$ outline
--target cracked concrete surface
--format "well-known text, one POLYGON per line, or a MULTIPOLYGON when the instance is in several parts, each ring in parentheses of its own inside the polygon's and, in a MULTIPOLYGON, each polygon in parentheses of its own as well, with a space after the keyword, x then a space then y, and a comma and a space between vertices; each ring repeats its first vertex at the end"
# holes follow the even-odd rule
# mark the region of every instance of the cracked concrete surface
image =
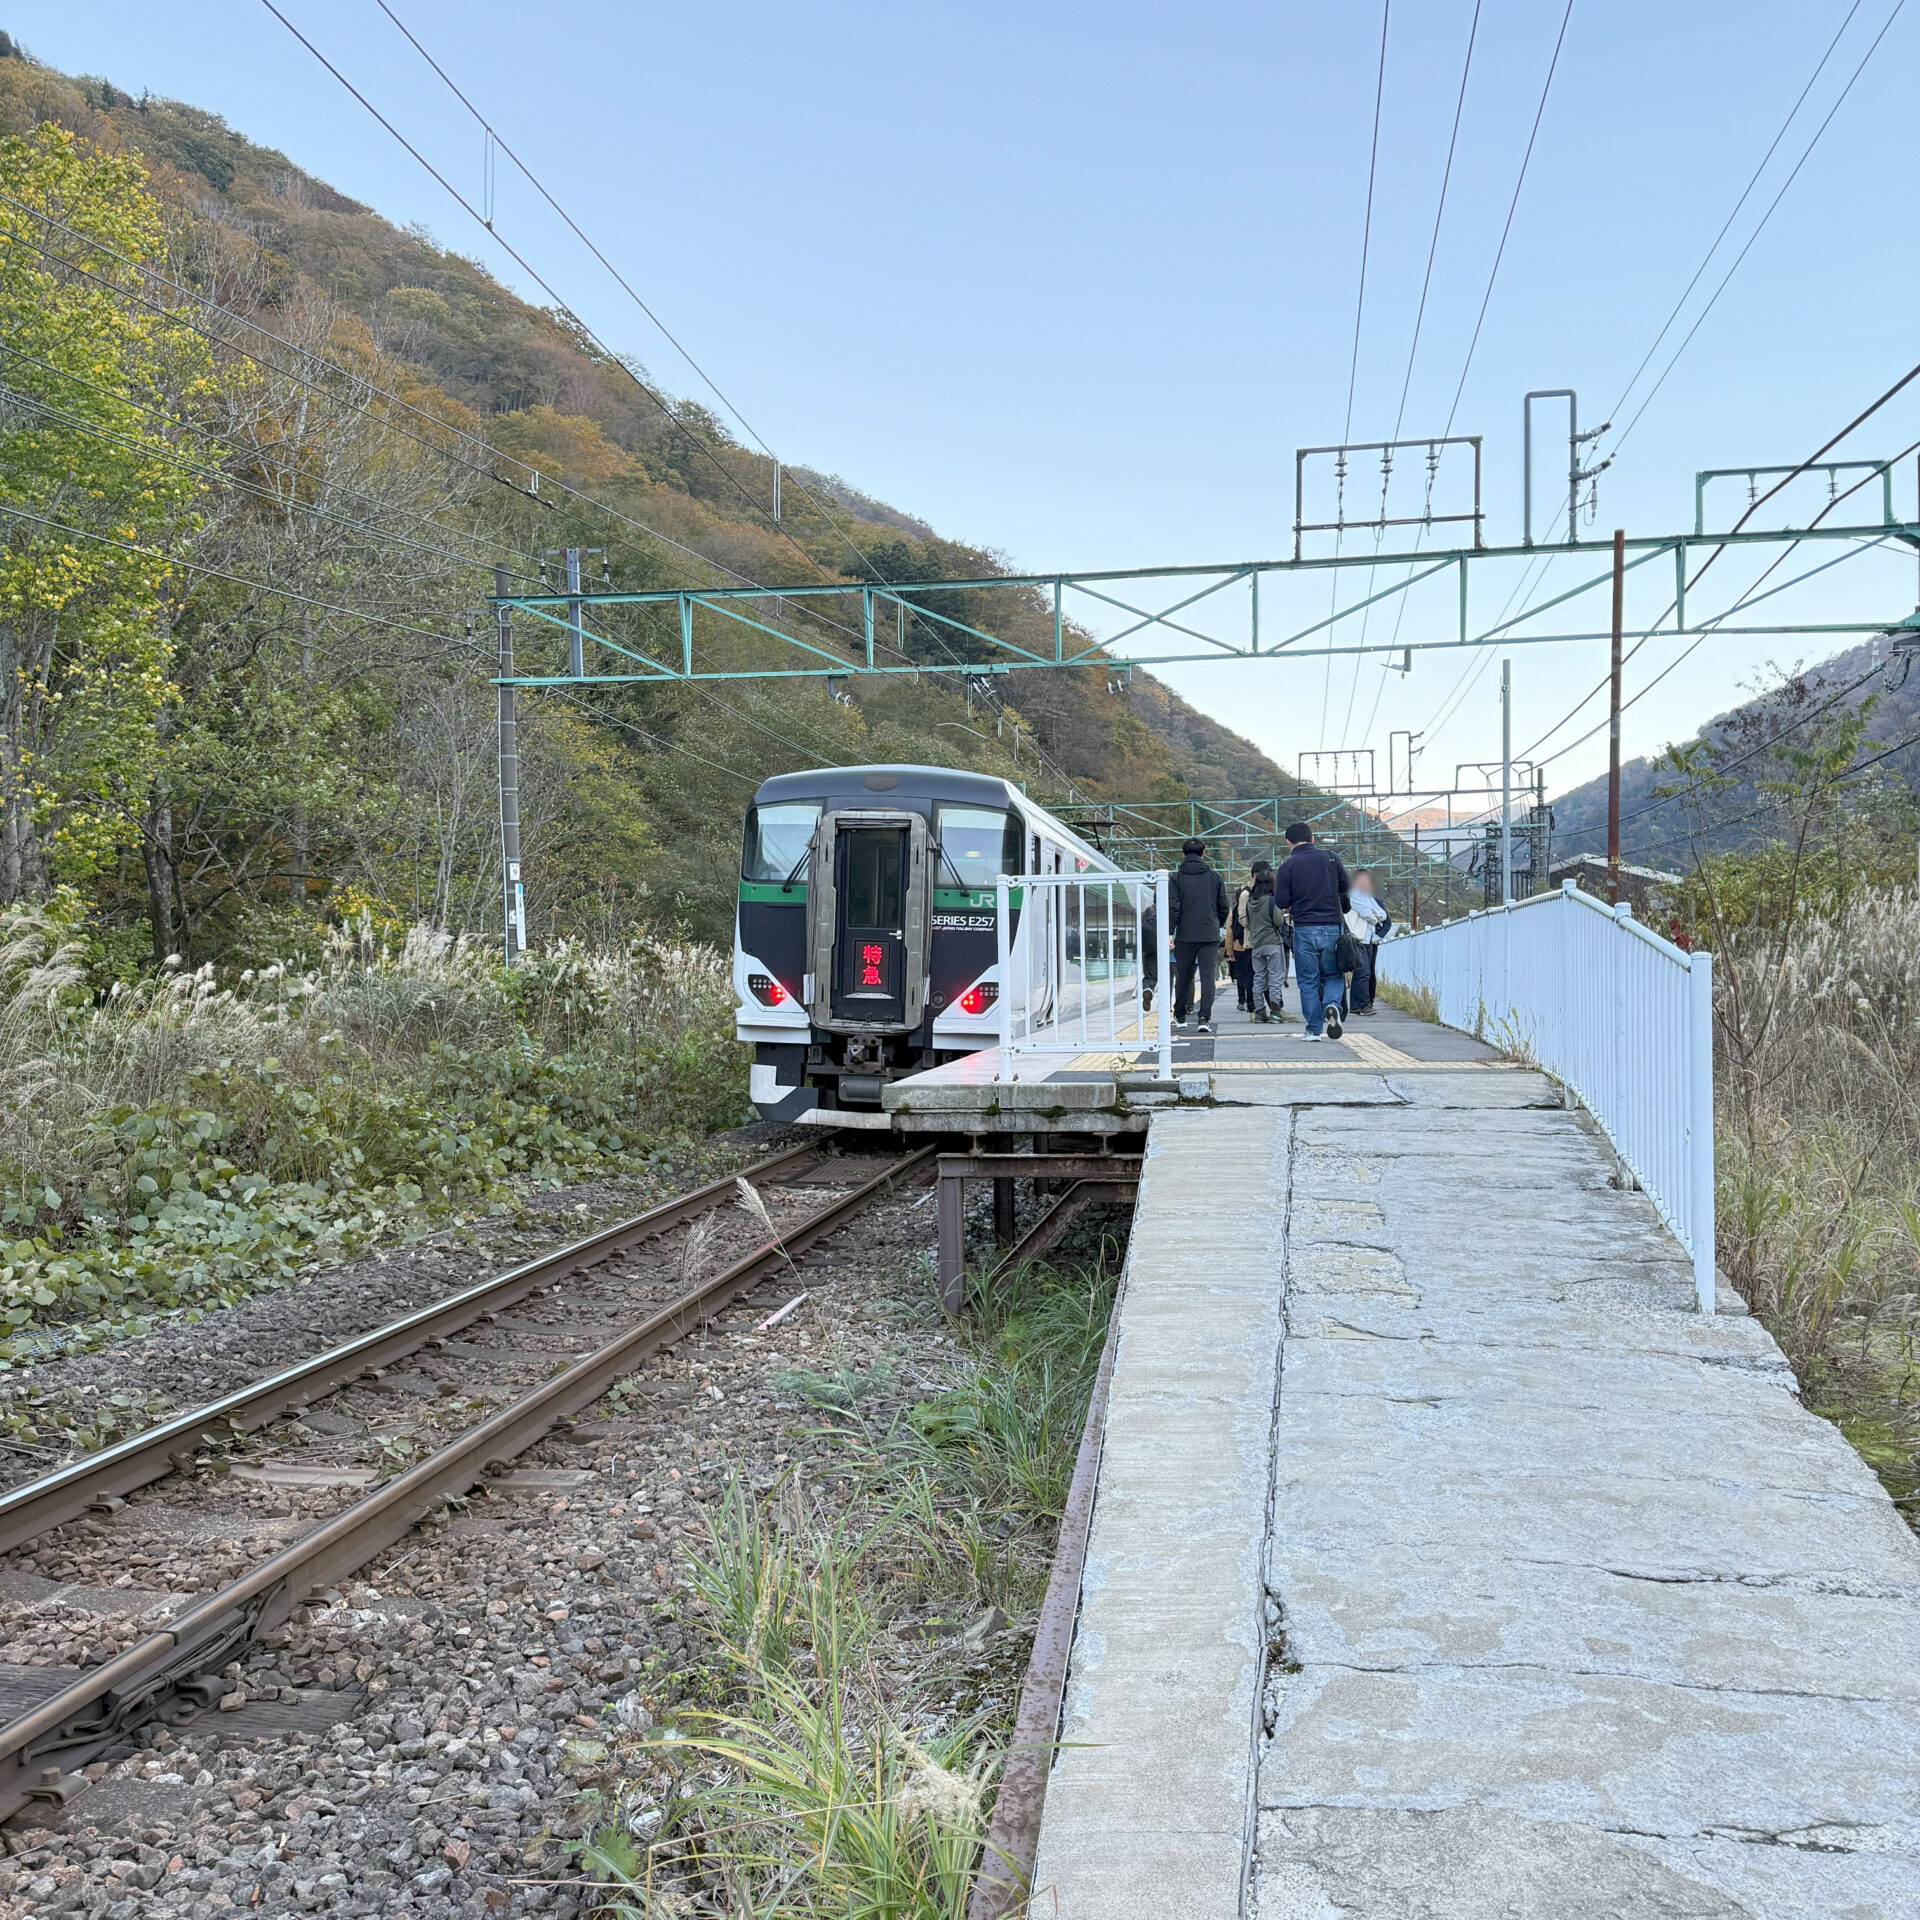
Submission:
POLYGON ((1266 1676, 1249 1912, 1258 1920, 1454 1920, 1454 1916, 1752 1916, 1754 1920, 1913 1920, 1920 1907, 1920 1546, 1839 1432, 1804 1409, 1772 1340, 1737 1311, 1705 1323, 1691 1312, 1688 1267, 1642 1195, 1611 1188, 1606 1153, 1574 1115, 1511 1108, 1505 1112, 1301 1111, 1297 1120, 1268 1586, 1283 1621, 1284 1656, 1266 1676), (1361 1251, 1405 1277, 1412 1303, 1354 1286, 1361 1251), (1362 1197, 1383 1216, 1372 1236, 1357 1233, 1351 1206, 1362 1197))
POLYGON ((1034 1911, 1069 1920, 1638 1920, 1920 1920, 1920 1546, 1838 1431, 1804 1410, 1778 1349, 1729 1296, 1712 1322, 1693 1313, 1691 1271, 1643 1195, 1615 1188, 1606 1146, 1532 1074, 1427 1074, 1386 1100, 1314 1099, 1297 1074, 1282 1100, 1245 1075, 1234 1108, 1156 1118, 1130 1258, 1082 1609, 1036 1874, 1034 1911))

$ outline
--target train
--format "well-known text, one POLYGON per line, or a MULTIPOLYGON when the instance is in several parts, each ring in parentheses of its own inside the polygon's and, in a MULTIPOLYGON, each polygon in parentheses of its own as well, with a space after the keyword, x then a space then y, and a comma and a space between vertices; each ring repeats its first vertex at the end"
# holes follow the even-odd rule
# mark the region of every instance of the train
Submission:
MULTIPOLYGON (((734 950, 737 1038, 753 1047, 749 1098, 765 1120, 793 1121, 808 1111, 880 1112, 886 1084, 998 1043, 997 883, 1000 876, 1121 870, 1096 847, 1004 779, 954 769, 906 764, 831 768, 778 775, 761 784, 745 817, 734 950)), ((1012 935, 1021 938, 1017 903, 1012 935)))

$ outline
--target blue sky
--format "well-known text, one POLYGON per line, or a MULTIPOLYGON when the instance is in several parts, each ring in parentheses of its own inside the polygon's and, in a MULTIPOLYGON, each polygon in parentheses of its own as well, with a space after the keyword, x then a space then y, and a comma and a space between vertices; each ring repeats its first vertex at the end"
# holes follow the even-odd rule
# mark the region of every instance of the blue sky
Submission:
MULTIPOLYGON (((1293 449, 1344 437, 1382 19, 1378 5, 1036 5, 665 8, 554 0, 534 13, 490 0, 391 0, 394 7, 536 169, 771 445, 1035 570, 1279 557, 1291 547, 1293 449)), ((1853 4, 1851 0, 1578 0, 1465 388, 1460 377, 1562 16, 1559 0, 1484 0, 1418 355, 1406 369, 1474 0, 1397 0, 1391 24, 1350 437, 1403 432, 1459 431, 1484 434, 1490 540, 1519 536, 1521 393, 1573 385, 1587 425, 1605 420, 1853 4)), ((1920 270, 1902 195, 1920 7, 1894 24, 1604 479, 1594 531, 1674 532, 1691 523, 1696 468, 1803 459, 1913 363, 1920 270)), ((517 272, 255 0, 11 0, 0 22, 49 63, 201 104, 354 196, 492 264, 511 285, 517 272)), ((1407 677, 1342 659, 1168 670, 1169 680, 1288 765, 1315 747, 1385 746, 1390 728, 1424 730, 1423 781, 1498 752, 1498 653, 1418 656, 1407 677)), ((479 190, 481 138, 370 0, 280 0, 286 12, 471 195, 479 190)), ((503 167, 497 221, 600 334, 640 355, 666 386, 707 399, 694 372, 503 167)), ((1631 709, 1629 753, 1687 734, 1779 661, 1819 658, 1833 641, 1708 640, 1631 709)), ((1653 368, 1656 374, 1802 154, 1897 0, 1865 0, 1653 368)), ((1605 643, 1514 650, 1516 747, 1528 745, 1603 676, 1605 643)), ((1816 620, 1905 613, 1916 597, 1912 556, 1864 556, 1771 605, 1816 620)), ((1840 451, 1879 456, 1920 438, 1920 381, 1840 451)), ((1605 764, 1598 735, 1550 764, 1556 789, 1605 764)), ((1683 642, 1653 640, 1628 669, 1629 694, 1676 658, 1683 642)), ((1444 613, 1412 602, 1401 637, 1443 632, 1444 613)), ((1516 579, 1474 584, 1494 614, 1516 579)), ((1593 706, 1549 742, 1564 748, 1592 724, 1593 706)), ((1324 576, 1297 603, 1328 608, 1324 576)), ((1639 577, 1630 610, 1659 611, 1639 577)), ((1910 459, 1898 505, 1915 512, 1910 459)))

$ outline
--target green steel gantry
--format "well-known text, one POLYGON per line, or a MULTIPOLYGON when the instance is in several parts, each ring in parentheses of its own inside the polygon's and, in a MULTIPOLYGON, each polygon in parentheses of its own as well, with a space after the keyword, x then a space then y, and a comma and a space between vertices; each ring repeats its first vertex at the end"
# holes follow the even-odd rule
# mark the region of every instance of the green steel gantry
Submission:
MULTIPOLYGON (((1612 585, 1612 542, 1587 539, 1502 546, 1482 544, 1476 519, 1474 544, 1449 548, 1302 554, 1276 560, 989 576, 954 580, 718 586, 496 594, 492 599, 501 631, 500 683, 523 687, 956 674, 978 678, 1060 668, 1191 665, 1210 660, 1303 659, 1609 640, 1611 625, 1539 627, 1542 618, 1612 585), (1604 560, 1607 564, 1539 603, 1475 628, 1470 578, 1491 567, 1544 560, 1604 560), (1262 629, 1262 583, 1353 570, 1404 575, 1277 635, 1262 629), (1446 636, 1335 639, 1338 625, 1446 580, 1446 636), (952 595, 1024 597, 1022 626, 1042 631, 1019 639, 960 618, 937 603, 952 595), (564 671, 526 671, 514 664, 510 616, 516 612, 568 646, 564 671), (767 662, 703 659, 702 647, 723 634, 757 636, 783 650, 767 662), (643 631, 615 636, 588 623, 623 607, 651 613, 643 631), (1220 606, 1225 595, 1242 601, 1226 633, 1193 625, 1195 608, 1220 606), (1074 624, 1083 602, 1122 621, 1119 630, 1092 639, 1074 624), (907 653, 909 621, 942 644, 943 658, 913 658, 907 653), (1167 584, 1178 597, 1158 608, 1139 604, 1141 588, 1167 584), (1169 650, 1119 651, 1150 630, 1169 650)), ((1856 635, 1915 624, 1905 608, 1875 618, 1761 623, 1739 616, 1863 550, 1920 550, 1920 525, 1895 513, 1892 462, 1852 461, 1704 470, 1695 477, 1696 519, 1691 532, 1627 538, 1625 571, 1671 566, 1671 595, 1657 620, 1625 627, 1626 638, 1711 632, 1727 636, 1856 635), (1705 493, 1717 479, 1824 475, 1839 502, 1838 475, 1862 470, 1879 483, 1881 516, 1871 521, 1708 532, 1705 493), (1701 617, 1697 582, 1722 550, 1805 545, 1840 549, 1787 581, 1734 597, 1701 617)))

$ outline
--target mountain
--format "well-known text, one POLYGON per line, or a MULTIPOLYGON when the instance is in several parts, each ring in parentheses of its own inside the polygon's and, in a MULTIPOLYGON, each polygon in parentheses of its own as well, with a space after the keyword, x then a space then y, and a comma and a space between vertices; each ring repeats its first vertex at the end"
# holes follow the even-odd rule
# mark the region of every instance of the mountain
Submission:
MULTIPOLYGON (((1920 785, 1920 677, 1911 677, 1886 640, 1875 638, 1782 676, 1778 683, 1716 718, 1686 745, 1704 745, 1725 769, 1730 783, 1703 808, 1697 831, 1679 797, 1657 798, 1655 790, 1675 782, 1672 770, 1656 771, 1655 756, 1623 761, 1621 772, 1621 857, 1637 864, 1681 870, 1693 864, 1697 848, 1719 852, 1751 847, 1773 837, 1775 821, 1762 787, 1792 775, 1782 755, 1811 746, 1864 701, 1874 702, 1852 764, 1857 770, 1920 785)), ((1608 782, 1604 774, 1554 798, 1554 859, 1606 850, 1608 782)))
MULTIPOLYGON (((272 334, 322 343, 330 362, 369 366, 404 403, 475 437, 498 489, 460 509, 528 553, 575 542, 608 548, 621 586, 981 578, 1002 570, 991 554, 942 539, 932 527, 834 475, 787 468, 779 527, 771 522, 774 468, 699 404, 662 394, 638 362, 603 350, 567 314, 534 307, 418 227, 402 229, 206 111, 94 78, 58 74, 0 35, 0 135, 53 123, 107 153, 137 156, 169 218, 171 271, 193 296, 272 334)), ((1008 675, 970 692, 941 665, 952 657, 935 622, 920 620, 905 635, 920 679, 846 680, 837 699, 816 683, 747 682, 697 689, 628 688, 526 703, 546 716, 522 729, 542 817, 529 823, 536 914, 557 930, 599 923, 610 896, 716 937, 726 924, 738 813, 754 780, 820 759, 929 758, 1009 775, 1053 801, 1213 799, 1293 791, 1299 784, 1253 746, 1141 671, 1120 685, 1104 666, 1008 675), (590 786, 586 820, 625 820, 618 835, 583 823, 576 800, 590 786)), ((158 848, 168 873, 204 872, 207 907, 187 891, 174 944, 216 946, 232 938, 236 901, 301 910, 352 885, 394 911, 486 926, 495 910, 484 821, 451 853, 436 823, 404 864, 346 809, 317 831, 312 801, 255 797, 253 816, 208 824, 200 859, 182 845, 158 848), (333 843, 310 883, 305 840, 333 843), (423 894, 420 869, 464 871, 423 894)), ((419 744, 393 738, 369 749, 368 777, 397 785, 396 806, 447 786, 447 771, 406 762, 419 744)), ((486 701, 464 716, 468 813, 485 810, 486 701)), ((488 590, 484 568, 438 583, 443 619, 488 590)), ((994 605, 1004 632, 1052 619, 1035 594, 1030 605, 994 605)), ((227 702, 266 699, 257 648, 227 702)), ((252 333, 220 328, 234 354, 257 353, 252 333)), ((986 624, 956 591, 950 617, 986 624)), ((414 697, 390 685, 385 708, 408 708, 414 697)), ((112 910, 125 919, 140 907, 139 888, 112 910)))

